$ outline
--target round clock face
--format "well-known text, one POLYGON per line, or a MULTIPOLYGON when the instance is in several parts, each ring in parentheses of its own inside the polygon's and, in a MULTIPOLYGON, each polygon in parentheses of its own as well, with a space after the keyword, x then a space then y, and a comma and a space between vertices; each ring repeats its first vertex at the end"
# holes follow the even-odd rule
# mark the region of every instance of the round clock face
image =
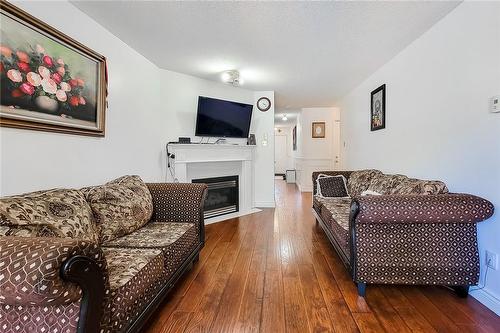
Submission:
POLYGON ((259 110, 264 112, 269 110, 271 106, 271 101, 266 97, 261 97, 257 102, 257 106, 259 110))

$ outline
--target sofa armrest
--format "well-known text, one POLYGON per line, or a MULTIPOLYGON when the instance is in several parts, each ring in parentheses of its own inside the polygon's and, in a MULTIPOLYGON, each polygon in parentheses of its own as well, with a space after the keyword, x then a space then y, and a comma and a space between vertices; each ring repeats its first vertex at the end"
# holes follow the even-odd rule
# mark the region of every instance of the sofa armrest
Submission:
POLYGON ((43 305, 49 304, 53 305, 68 304, 79 300, 85 296, 85 279, 89 278, 88 282, 98 284, 92 287, 98 290, 100 283, 103 294, 106 281, 105 274, 101 273, 106 270, 106 263, 101 250, 96 244, 88 241, 65 238, 31 237, 3 236, 0 240, 0 303, 12 305, 43 305), (79 272, 81 265, 85 266, 83 272, 79 272), (96 275, 101 280, 93 281, 96 275), (78 281, 75 281, 75 274, 78 281))
POLYGON ((348 180, 352 172, 353 171, 318 171, 312 173, 313 190, 313 194, 316 194, 317 190, 317 185, 316 181, 318 177, 320 174, 324 174, 330 176, 336 176, 341 175, 343 176, 348 180))
POLYGON ((477 223, 487 219, 493 215, 494 207, 492 203, 486 200, 476 196, 467 194, 441 194, 437 195, 391 195, 369 196, 358 197, 353 200, 353 204, 358 206, 359 210, 355 219, 355 223, 477 223))
POLYGON ((195 183, 148 183, 147 185, 151 193, 153 201, 153 212, 152 221, 161 222, 184 222, 196 224, 200 232, 200 238, 204 243, 204 204, 207 193, 207 185, 195 183))

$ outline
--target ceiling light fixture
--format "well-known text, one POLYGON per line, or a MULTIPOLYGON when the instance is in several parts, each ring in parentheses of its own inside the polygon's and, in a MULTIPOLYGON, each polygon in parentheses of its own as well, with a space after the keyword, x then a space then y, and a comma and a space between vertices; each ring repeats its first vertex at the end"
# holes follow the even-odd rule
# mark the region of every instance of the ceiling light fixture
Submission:
POLYGON ((234 86, 239 86, 243 84, 243 80, 241 79, 239 71, 235 70, 229 70, 222 73, 221 76, 222 81, 228 84, 230 84, 234 86))
POLYGON ((287 121, 288 119, 285 113, 282 118, 283 121, 287 121))

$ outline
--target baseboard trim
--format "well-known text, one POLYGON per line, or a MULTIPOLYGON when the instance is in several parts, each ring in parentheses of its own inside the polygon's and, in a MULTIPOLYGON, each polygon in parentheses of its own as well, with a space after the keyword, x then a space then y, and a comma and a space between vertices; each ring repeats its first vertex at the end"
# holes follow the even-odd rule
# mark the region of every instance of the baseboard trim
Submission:
POLYGON ((253 208, 248 211, 232 213, 219 216, 207 219, 205 219, 205 225, 221 222, 230 219, 239 217, 259 212, 262 210, 255 208, 253 208))
POLYGON ((275 206, 275 201, 256 201, 255 204, 256 207, 263 208, 274 208, 275 206))
POLYGON ((470 295, 487 307, 498 315, 500 316, 500 299, 497 298, 484 289, 480 289, 482 290, 471 290, 470 295))

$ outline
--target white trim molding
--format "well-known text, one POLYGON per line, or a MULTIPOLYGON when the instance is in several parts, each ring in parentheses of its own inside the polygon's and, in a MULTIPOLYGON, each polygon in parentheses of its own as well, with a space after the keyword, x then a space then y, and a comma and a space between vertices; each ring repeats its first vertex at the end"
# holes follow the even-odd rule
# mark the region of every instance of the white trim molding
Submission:
POLYGON ((321 159, 315 158, 295 157, 296 179, 296 183, 299 191, 304 192, 312 192, 313 188, 312 179, 312 173, 316 171, 330 171, 334 169, 334 164, 332 158, 327 158, 321 159))
POLYGON ((255 207, 266 208, 274 208, 276 206, 274 201, 256 201, 255 203, 255 207))
POLYGON ((213 218, 205 219, 205 225, 221 222, 231 219, 239 217, 256 213, 260 212, 261 210, 256 208, 252 208, 252 209, 246 212, 237 212, 214 217, 213 218))
POLYGON ((477 289, 479 290, 474 290, 470 291, 470 295, 476 299, 494 312, 498 315, 500 316, 500 299, 497 298, 486 290, 484 289, 477 289))

